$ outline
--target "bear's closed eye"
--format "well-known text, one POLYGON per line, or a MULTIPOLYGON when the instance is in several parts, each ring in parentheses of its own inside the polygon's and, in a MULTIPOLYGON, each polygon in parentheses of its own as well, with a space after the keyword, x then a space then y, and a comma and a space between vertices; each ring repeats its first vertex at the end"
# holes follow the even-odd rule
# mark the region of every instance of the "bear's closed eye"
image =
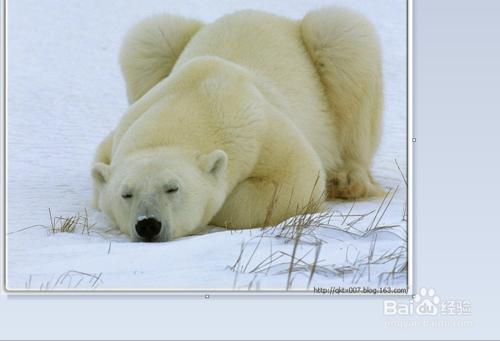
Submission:
POLYGON ((166 189, 166 193, 172 193, 177 192, 179 188, 178 187, 178 186, 174 187, 171 187, 166 189))
POLYGON ((170 181, 170 182, 164 185, 163 188, 165 193, 169 193, 168 194, 177 192, 179 189, 179 183, 178 185, 177 181, 170 181))

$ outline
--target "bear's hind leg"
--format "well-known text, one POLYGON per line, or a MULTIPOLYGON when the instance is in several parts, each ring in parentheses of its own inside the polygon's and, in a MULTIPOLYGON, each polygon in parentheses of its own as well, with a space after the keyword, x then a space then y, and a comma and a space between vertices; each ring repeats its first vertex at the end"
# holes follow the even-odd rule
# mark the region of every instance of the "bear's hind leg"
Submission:
POLYGON ((381 119, 383 103, 381 54, 378 39, 372 26, 365 18, 354 12, 340 8, 330 8, 311 12, 305 16, 301 24, 302 38, 325 88, 327 98, 335 120, 335 135, 342 161, 337 168, 327 170, 330 190, 329 196, 350 199, 367 196, 381 195, 383 191, 373 180, 370 171, 373 156, 378 146, 381 133, 381 119))
POLYGON ((127 33, 122 46, 120 56, 120 62, 123 75, 126 82, 128 99, 130 104, 134 103, 155 85, 169 75, 178 57, 193 35, 204 25, 199 21, 171 15, 157 15, 143 20, 137 24, 127 33))
POLYGON ((320 159, 309 151, 302 153, 295 151, 282 164, 279 160, 271 166, 277 169, 269 169, 262 176, 256 175, 248 178, 236 186, 212 221, 216 225, 234 229, 243 228, 273 226, 295 215, 317 212, 322 209, 325 197, 325 176, 320 159))

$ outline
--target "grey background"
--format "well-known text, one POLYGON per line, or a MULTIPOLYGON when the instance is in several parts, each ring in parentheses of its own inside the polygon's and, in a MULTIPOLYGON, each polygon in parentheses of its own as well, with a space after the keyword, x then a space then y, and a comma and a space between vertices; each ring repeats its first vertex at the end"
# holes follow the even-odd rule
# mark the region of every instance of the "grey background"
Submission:
POLYGON ((500 309, 498 264, 499 260, 499 191, 500 157, 498 135, 500 110, 497 103, 500 96, 500 1, 414 0, 414 130, 417 140, 414 151, 414 205, 415 287, 433 287, 442 299, 470 300, 473 315, 449 321, 471 321, 472 326, 460 328, 444 327, 417 327, 399 328, 385 326, 388 321, 424 321, 416 317, 397 317, 383 316, 382 297, 253 298, 215 297, 211 298, 133 297, 0 297, 0 337, 10 339, 20 338, 139 339, 171 338, 180 339, 208 338, 349 339, 373 338, 377 339, 462 338, 499 338, 498 314, 500 309))

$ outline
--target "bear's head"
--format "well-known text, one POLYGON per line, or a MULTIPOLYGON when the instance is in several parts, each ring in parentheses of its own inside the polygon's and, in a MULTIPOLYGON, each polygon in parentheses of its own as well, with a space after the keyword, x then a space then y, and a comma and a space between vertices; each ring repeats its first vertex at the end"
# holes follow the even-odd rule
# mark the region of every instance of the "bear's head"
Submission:
POLYGON ((224 175, 228 162, 226 153, 220 149, 207 154, 183 151, 179 149, 162 147, 155 150, 143 150, 135 153, 115 164, 96 163, 92 170, 94 184, 100 192, 99 207, 118 227, 135 241, 166 241, 196 233, 206 226, 222 205, 227 195, 224 175))

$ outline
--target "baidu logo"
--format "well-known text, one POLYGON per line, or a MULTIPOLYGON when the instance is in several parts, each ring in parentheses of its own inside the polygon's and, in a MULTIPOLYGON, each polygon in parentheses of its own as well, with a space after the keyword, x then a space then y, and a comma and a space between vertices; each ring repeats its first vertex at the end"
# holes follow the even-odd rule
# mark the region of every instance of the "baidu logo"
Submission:
POLYGON ((400 302, 393 300, 384 300, 384 315, 418 315, 425 316, 446 315, 471 315, 471 305, 470 301, 464 300, 446 300, 444 301, 438 296, 433 288, 422 288, 416 296, 409 302, 400 302))
POLYGON ((428 291, 425 287, 420 290, 420 294, 417 294, 414 299, 415 309, 417 315, 437 315, 440 310, 439 304, 441 299, 435 294, 435 290, 431 288, 428 291))

